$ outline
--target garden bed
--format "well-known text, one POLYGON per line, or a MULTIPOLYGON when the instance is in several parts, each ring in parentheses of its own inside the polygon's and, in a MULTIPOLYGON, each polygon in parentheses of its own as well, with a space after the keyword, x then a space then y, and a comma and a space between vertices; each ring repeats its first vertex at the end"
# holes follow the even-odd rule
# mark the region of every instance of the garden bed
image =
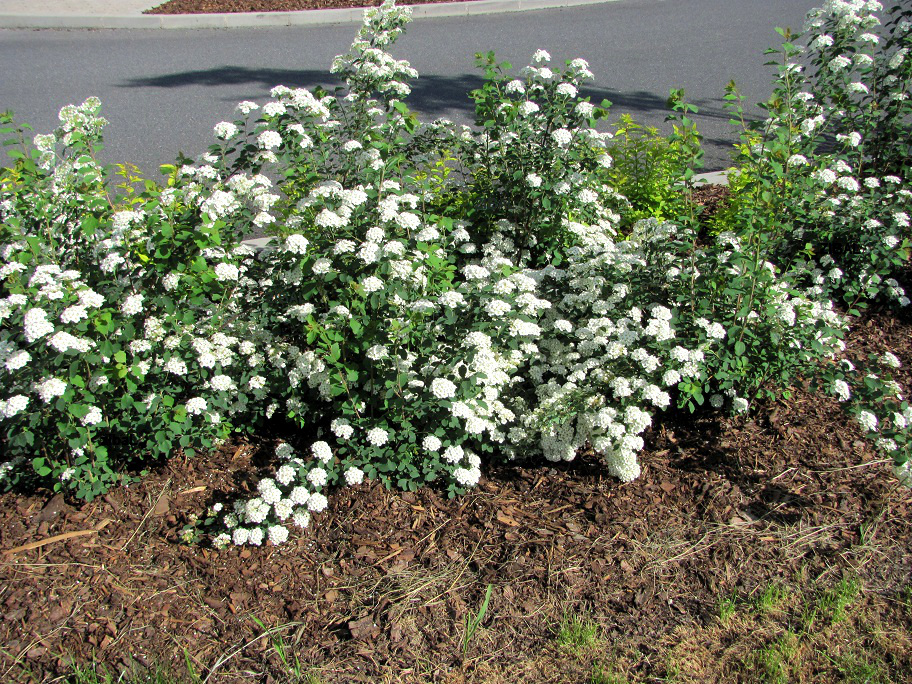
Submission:
MULTIPOLYGON (((284 644, 319 681, 486 681, 574 682, 585 680, 594 664, 592 654, 567 650, 558 637, 568 616, 584 616, 600 629, 600 655, 632 682, 668 676, 671 648, 685 649, 676 666, 681 681, 752 681, 750 653, 787 630, 776 622, 752 634, 720 620, 719 603, 732 597, 746 606, 774 582, 800 597, 851 576, 865 591, 851 613, 863 623, 876 617, 884 634, 866 647, 881 660, 888 681, 901 681, 910 667, 912 610, 902 608, 912 582, 912 501, 836 402, 797 389, 790 400, 762 406, 750 418, 675 415, 649 433, 642 477, 626 485, 608 476, 592 456, 550 470, 521 466, 488 468, 478 489, 452 501, 430 488, 412 494, 387 491, 373 482, 340 491, 315 526, 279 547, 211 549, 181 543, 183 526, 211 502, 246 492, 257 471, 257 454, 272 447, 268 439, 231 442, 215 453, 173 460, 134 487, 116 489, 89 504, 68 505, 58 496, 5 494, 0 499, 2 677, 7 681, 43 681, 96 661, 114 672, 143 666, 185 672, 185 657, 209 681, 289 681, 275 644, 284 644), (463 653, 466 615, 477 611, 488 585, 494 586, 483 624, 463 653), (27 543, 38 548, 8 552, 27 543)), ((855 322, 849 352, 894 352, 908 363, 912 360, 912 324, 885 312, 855 322)), ((832 658, 859 645, 837 635, 828 652, 832 658)), ((808 681, 833 681, 840 671, 833 663, 808 681)), ((822 666, 808 655, 802 667, 822 666)))
MULTIPOLYGON (((263 12, 286 12, 319 9, 341 9, 358 8, 381 5, 380 0, 171 0, 144 12, 148 14, 177 14, 263 12)), ((410 0, 408 4, 415 5, 454 1, 452 0, 410 0)), ((458 0, 465 2, 470 0, 458 0)))

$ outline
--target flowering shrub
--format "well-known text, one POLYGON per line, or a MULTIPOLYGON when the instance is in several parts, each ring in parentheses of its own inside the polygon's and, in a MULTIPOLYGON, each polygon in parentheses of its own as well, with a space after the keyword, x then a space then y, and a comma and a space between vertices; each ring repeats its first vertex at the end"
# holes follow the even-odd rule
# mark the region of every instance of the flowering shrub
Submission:
POLYGON ((0 300, 0 360, 5 384, 0 406, 4 452, 14 459, 4 468, 14 480, 29 471, 17 466, 29 457, 34 474, 52 479, 81 498, 93 498, 121 478, 126 462, 139 454, 142 461, 171 455, 176 448, 208 447, 228 434, 231 425, 222 418, 237 411, 245 396, 236 389, 256 373, 249 336, 236 337, 231 308, 243 248, 197 203, 184 204, 173 190, 158 192, 151 188, 125 205, 126 197, 112 197, 107 185, 111 174, 93 158, 105 121, 98 115, 99 101, 92 99, 80 106, 61 109, 61 127, 51 135, 37 135, 32 153, 18 153, 16 167, 4 176, 0 190, 0 248, 4 298, 0 300), (224 373, 231 365, 233 379, 224 373))
POLYGON ((817 380, 818 385, 844 403, 868 439, 872 441, 877 449, 893 459, 895 474, 904 485, 912 486, 912 446, 909 429, 912 425, 912 407, 904 396, 904 389, 891 376, 892 371, 901 367, 901 361, 893 354, 888 352, 880 356, 872 355, 867 359, 854 362, 846 357, 837 363, 825 365, 817 380))
MULTIPOLYGON (((409 490, 432 481, 453 496, 477 484, 483 461, 498 457, 571 461, 586 443, 604 458, 608 471, 627 482, 638 475, 642 435, 660 409, 710 404, 744 412, 758 392, 836 358, 845 326, 808 264, 791 253, 782 233, 739 205, 714 241, 699 240, 693 225, 657 219, 623 221, 631 203, 618 191, 611 136, 595 127, 608 113, 579 95, 591 72, 583 59, 555 69, 542 49, 518 75, 491 55, 480 57, 486 83, 475 92, 476 128, 440 120, 422 125, 403 102, 416 72, 384 50, 401 32, 409 13, 390 4, 366 11, 364 25, 350 51, 332 63, 347 85, 334 94, 276 86, 266 104, 240 103, 236 120, 215 125, 216 142, 199 162, 174 165, 167 187, 113 195, 93 155, 102 124, 95 101, 61 112, 62 129, 35 142, 3 180, 2 360, 11 380, 1 400, 5 451, 16 458, 5 469, 17 477, 29 457, 33 471, 88 498, 107 488, 120 471, 111 456, 147 459, 177 448, 207 447, 233 429, 252 429, 261 417, 286 416, 314 437, 300 447, 279 445, 275 473, 258 484, 256 496, 210 512, 224 524, 216 545, 278 543, 326 507, 329 488, 369 478, 409 490), (256 228, 275 236, 258 254, 241 242, 256 228)), ((688 181, 699 153, 698 137, 683 104, 673 142, 675 183, 688 181)), ((743 181, 749 193, 764 184, 774 153, 748 151, 743 181)))
POLYGON ((248 272, 268 305, 255 320, 264 329, 279 330, 287 345, 276 363, 287 377, 277 383, 277 410, 330 424, 304 456, 283 447, 280 474, 266 481, 254 499, 239 501, 225 519, 230 529, 217 543, 256 543, 284 538, 287 521, 303 525, 325 505, 324 487, 371 477, 406 489, 436 480, 454 495, 477 483, 482 457, 540 455, 550 461, 571 460, 587 442, 603 457, 610 472, 627 481, 638 476, 642 436, 656 412, 677 401, 692 407, 707 400, 746 411, 744 391, 838 351, 842 323, 829 306, 777 281, 772 266, 747 278, 744 265, 757 257, 729 234, 710 246, 698 246, 694 231, 654 220, 637 223, 628 236, 617 232, 627 200, 612 185, 609 135, 593 128, 607 113, 578 96, 590 73, 584 60, 572 60, 563 71, 550 68, 550 55, 539 50, 517 79, 490 54, 479 59, 487 80, 475 94, 477 130, 438 121, 421 126, 391 93, 406 93, 410 67, 378 53, 403 15, 384 9, 369 15, 352 52, 333 63, 344 66, 350 92, 342 97, 323 96, 304 113, 295 102, 311 102, 317 95, 277 87, 257 124, 241 119, 230 126, 251 133, 231 150, 255 149, 271 131, 279 134, 267 160, 282 169, 307 169, 311 183, 290 172, 277 224, 278 241, 248 272), (765 377, 748 377, 742 360, 744 338, 779 354, 762 361, 765 377), (738 327, 739 317, 753 321, 750 334, 738 327), (380 100, 358 87, 369 79, 380 100))
MULTIPOLYGON (((730 178, 734 191, 729 209, 721 214, 717 227, 758 245, 758 254, 778 266, 780 280, 793 283, 815 300, 842 299, 850 314, 857 314, 871 299, 882 298, 904 307, 910 301, 897 279, 898 268, 908 261, 910 244, 909 136, 910 130, 909 76, 912 71, 912 11, 901 5, 894 6, 884 27, 876 14, 883 6, 874 0, 832 0, 809 14, 803 35, 780 31, 785 39, 780 51, 773 97, 765 104, 767 119, 745 127, 737 166, 730 178)), ((901 473, 908 474, 909 450, 903 421, 891 421, 901 407, 901 390, 883 377, 878 364, 862 365, 858 368, 820 366, 821 383, 849 406, 878 448, 893 456, 901 473), (895 436, 884 436, 875 430, 878 415, 881 425, 896 426, 895 436)), ((726 97, 740 116, 740 99, 732 84, 726 97)))
MULTIPOLYGON (((909 258, 910 192, 906 186, 910 173, 908 149, 912 106, 908 98, 909 76, 912 71, 912 11, 897 6, 885 31, 878 31, 880 3, 873 0, 833 0, 809 14, 805 33, 796 37, 785 31, 773 96, 765 105, 769 118, 746 129, 734 181, 739 190, 723 224, 730 229, 763 234, 769 258, 824 296, 842 298, 851 310, 880 295, 906 306, 910 301, 894 277, 897 267, 909 258), (809 75, 801 62, 809 63, 814 69, 809 75)), ((730 85, 728 98, 740 114, 737 94, 730 85)))

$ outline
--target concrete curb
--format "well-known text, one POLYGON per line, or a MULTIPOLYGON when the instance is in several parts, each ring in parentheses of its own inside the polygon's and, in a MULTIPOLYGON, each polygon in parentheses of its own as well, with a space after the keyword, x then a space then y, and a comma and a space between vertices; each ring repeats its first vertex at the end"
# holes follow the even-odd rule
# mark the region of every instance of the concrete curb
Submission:
POLYGON ((695 175, 693 179, 696 186, 711 184, 726 185, 728 184, 728 175, 730 169, 695 175))
MULTIPOLYGON (((331 24, 361 24, 363 16, 363 8, 332 9, 291 12, 168 15, 55 15, 0 14, 0 28, 11 29, 182 29, 308 26, 331 24)), ((413 18, 451 17, 564 8, 614 2, 619 0, 472 0, 468 2, 445 2, 410 6, 413 18)))

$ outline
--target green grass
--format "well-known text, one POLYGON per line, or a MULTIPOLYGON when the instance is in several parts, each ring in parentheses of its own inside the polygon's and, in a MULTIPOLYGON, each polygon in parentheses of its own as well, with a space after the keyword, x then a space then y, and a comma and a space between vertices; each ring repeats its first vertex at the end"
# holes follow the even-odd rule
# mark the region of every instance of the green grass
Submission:
POLYGON ((855 578, 844 578, 838 582, 836 586, 823 592, 816 600, 806 601, 800 620, 804 631, 810 633, 827 625, 832 626, 845 620, 847 608, 857 599, 861 591, 860 583, 855 578))
POLYGON ((832 626, 846 620, 846 610, 859 596, 861 589, 860 583, 855 578, 844 578, 832 589, 824 592, 818 601, 819 612, 832 626))
POLYGON ((716 606, 719 619, 723 624, 727 624, 735 614, 737 609, 737 598, 735 594, 732 594, 719 599, 716 606))
POLYGON ((599 640, 600 634, 600 628, 598 624, 587 617, 577 615, 569 616, 565 615, 559 627, 557 638, 558 645, 578 652, 595 646, 599 640))
POLYGON ((465 619, 465 628, 462 643, 462 647, 463 655, 466 655, 471 641, 484 620, 487 612, 493 588, 493 584, 487 584, 485 595, 477 612, 469 611, 465 619))
POLYGON ((308 670, 301 662, 298 656, 285 643, 280 632, 272 636, 272 647, 288 676, 288 682, 293 683, 303 682, 307 684, 317 684, 319 678, 312 674, 308 670))
POLYGON ((588 680, 588 684, 628 684, 628 679, 622 675, 617 674, 610 670, 605 669, 605 666, 601 664, 595 664, 593 668, 592 672, 588 680))
POLYGON ((853 651, 834 659, 830 659, 842 676, 844 684, 887 684, 890 680, 888 673, 882 663, 872 661, 865 655, 853 651))
POLYGON ((764 614, 772 612, 778 609, 787 596, 787 592, 784 586, 776 580, 769 583, 756 599, 754 603, 756 610, 764 614))
MULTIPOLYGON (((215 682, 220 681, 221 672, 216 672, 215 668, 205 677, 199 671, 190 652, 183 650, 184 673, 177 673, 162 666, 157 666, 153 669, 140 668, 137 664, 131 671, 113 671, 103 664, 97 662, 87 666, 74 666, 72 673, 56 681, 68 684, 203 684, 209 681, 215 682)), ((282 684, 323 684, 323 679, 314 668, 303 662, 294 651, 294 646, 287 643, 281 632, 281 628, 267 629, 259 619, 253 618, 254 622, 263 630, 261 638, 268 636, 271 648, 267 649, 265 662, 275 656, 267 666, 272 677, 271 681, 276 681, 282 684)), ((220 665, 230 659, 230 652, 216 663, 220 665)))
POLYGON ((73 673, 62 680, 68 684, 195 684, 199 681, 198 677, 191 676, 187 677, 181 677, 167 671, 160 666, 152 670, 143 670, 136 668, 131 672, 115 674, 102 664, 93 664, 86 667, 74 667, 73 673))
POLYGON ((912 617, 912 585, 908 585, 902 592, 900 596, 900 602, 903 607, 908 614, 912 617))
POLYGON ((786 684, 792 680, 792 671, 796 664, 799 646, 799 638, 795 633, 788 631, 772 644, 755 652, 753 661, 760 681, 769 684, 786 684))

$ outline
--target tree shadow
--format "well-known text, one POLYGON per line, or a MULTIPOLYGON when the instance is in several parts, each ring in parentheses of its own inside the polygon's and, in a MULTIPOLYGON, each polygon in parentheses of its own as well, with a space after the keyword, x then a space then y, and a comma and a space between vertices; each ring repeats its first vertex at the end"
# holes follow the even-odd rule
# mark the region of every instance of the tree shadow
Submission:
MULTIPOLYGON (((263 69, 227 65, 205 69, 184 71, 132 79, 119 84, 124 88, 164 88, 245 86, 249 88, 244 95, 236 95, 231 97, 254 99, 266 97, 271 88, 280 84, 292 88, 312 88, 320 86, 330 91, 343 84, 341 80, 325 70, 263 69)), ((470 119, 475 107, 468 93, 483 86, 484 78, 477 74, 466 73, 451 76, 423 75, 412 83, 412 93, 407 99, 413 109, 432 115, 444 112, 461 112, 470 119)), ((643 115, 652 120, 660 113, 662 121, 670 111, 667 105, 667 95, 642 90, 630 91, 589 87, 581 89, 581 95, 598 104, 605 100, 612 103, 612 112, 618 115, 624 113, 643 115)), ((690 101, 700 109, 695 119, 726 119, 730 116, 721 108, 721 102, 705 98, 690 101)))
MULTIPOLYGON (((255 68, 233 65, 223 65, 218 67, 174 72, 131 79, 118 85, 123 88, 157 88, 162 89, 205 88, 218 89, 217 97, 222 101, 233 103, 243 100, 263 101, 275 85, 312 89, 319 86, 331 92, 342 85, 342 81, 325 70, 309 70, 273 68, 255 68)), ((480 74, 465 73, 453 75, 423 75, 411 84, 413 89, 406 102, 419 117, 428 121, 446 117, 458 124, 468 125, 474 123, 474 103, 470 96, 471 91, 481 88, 485 81, 480 74)), ((671 112, 667 104, 668 94, 639 90, 616 90, 609 87, 590 87, 581 89, 581 95, 597 105, 606 100, 611 103, 609 123, 615 122, 624 114, 630 114, 637 123, 655 128, 664 136, 672 133, 672 124, 665 119, 671 112)), ((736 128, 727 124, 730 114, 723 108, 721 99, 700 98, 689 101, 700 110, 690 117, 703 135, 704 169, 712 170, 729 166, 733 147, 738 135, 736 128)))
POLYGON ((327 71, 284 69, 260 69, 238 66, 225 65, 206 69, 191 70, 131 79, 120 84, 121 88, 178 88, 200 86, 210 87, 258 85, 268 92, 271 87, 281 84, 295 88, 305 87, 310 88, 320 85, 330 88, 341 85, 340 81, 327 71))
MULTIPOLYGON (((668 464, 674 469, 690 473, 717 473, 743 497, 741 514, 751 520, 762 520, 777 526, 797 525, 806 510, 814 506, 813 501, 798 490, 791 490, 787 486, 771 483, 765 464, 768 458, 763 450, 776 439, 772 434, 768 444, 729 444, 726 437, 733 424, 720 413, 704 407, 692 415, 687 415, 681 410, 670 411, 662 420, 662 430, 656 434, 652 448, 670 450, 673 454, 668 464)), ((761 408, 752 419, 764 423, 764 413, 761 408)))

